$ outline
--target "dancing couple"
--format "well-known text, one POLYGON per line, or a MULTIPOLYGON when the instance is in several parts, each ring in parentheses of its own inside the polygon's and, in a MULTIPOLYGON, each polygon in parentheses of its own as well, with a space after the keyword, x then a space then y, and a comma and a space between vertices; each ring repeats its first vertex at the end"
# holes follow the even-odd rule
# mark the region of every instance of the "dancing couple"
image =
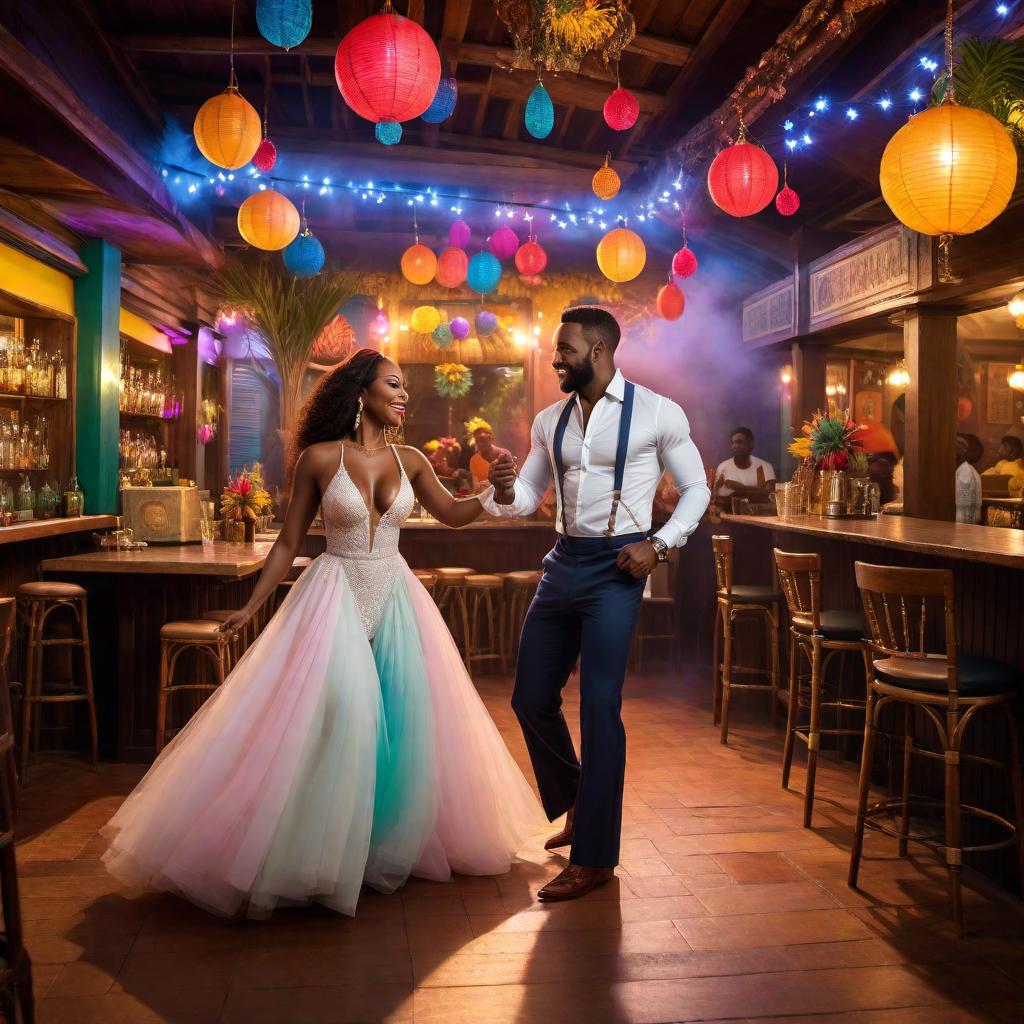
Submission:
POLYGON ((686 542, 710 499, 703 468, 682 410, 671 401, 625 380, 613 364, 620 331, 611 314, 594 307, 566 309, 555 335, 553 366, 568 397, 536 417, 531 449, 520 474, 507 454, 491 463, 489 491, 472 498, 452 498, 419 450, 387 443, 388 432, 400 426, 409 400, 404 376, 393 360, 364 349, 320 381, 304 408, 294 441, 294 478, 287 518, 249 601, 223 627, 235 631, 254 615, 288 573, 319 505, 326 528, 326 551, 302 574, 275 615, 219 688, 168 745, 104 830, 108 871, 129 884, 175 892, 217 914, 264 916, 280 905, 316 902, 353 915, 363 884, 387 894, 412 876, 444 882, 454 873, 494 876, 508 871, 515 853, 540 824, 540 807, 478 695, 435 604, 398 553, 399 534, 416 500, 446 527, 464 527, 485 511, 498 516, 529 516, 553 482, 558 496, 558 537, 523 629, 513 698, 549 821, 566 814, 565 828, 545 844, 548 849, 571 847, 568 867, 538 892, 543 901, 580 897, 612 876, 617 859, 626 745, 619 707, 629 647, 647 576, 669 548, 686 542), (560 707, 562 687, 580 659, 582 758, 578 760, 560 707), (665 467, 682 495, 671 521, 649 538, 652 501, 665 467))

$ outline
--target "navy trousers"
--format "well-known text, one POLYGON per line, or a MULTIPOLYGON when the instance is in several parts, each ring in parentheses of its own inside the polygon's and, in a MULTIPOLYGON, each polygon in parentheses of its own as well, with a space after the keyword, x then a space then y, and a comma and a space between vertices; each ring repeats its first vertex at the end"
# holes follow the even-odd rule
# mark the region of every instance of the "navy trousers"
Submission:
POLYGON ((552 821, 575 805, 571 862, 584 867, 610 867, 618 863, 626 747, 625 731, 621 719, 621 694, 634 630, 645 584, 616 566, 617 555, 623 546, 643 539, 642 533, 609 539, 561 537, 544 561, 544 574, 526 618, 521 639, 512 706, 522 726, 546 813, 552 821), (561 708, 561 693, 578 658, 580 662, 581 716, 581 751, 578 759, 561 708))

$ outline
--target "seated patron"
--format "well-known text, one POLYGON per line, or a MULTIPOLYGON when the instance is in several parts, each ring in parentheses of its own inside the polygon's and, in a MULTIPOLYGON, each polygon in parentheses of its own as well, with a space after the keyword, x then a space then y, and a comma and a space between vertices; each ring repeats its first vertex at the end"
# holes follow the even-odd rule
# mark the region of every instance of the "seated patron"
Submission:
POLYGON ((1003 475, 1011 477, 1008 484, 1010 495, 1014 497, 1020 497, 1024 486, 1024 444, 1016 435, 1007 435, 1002 438, 997 461, 982 474, 986 476, 997 475, 1003 475))
POLYGON ((980 475, 969 462, 970 445, 966 436, 958 435, 956 439, 956 453, 957 465, 955 481, 956 522, 975 524, 981 522, 982 504, 982 485, 980 475))
POLYGON ((754 500, 766 497, 766 493, 776 479, 774 469, 770 463, 753 455, 754 434, 748 427, 738 427, 732 432, 731 439, 732 457, 718 465, 715 475, 714 491, 717 496, 726 499, 734 497, 746 497, 754 500))
POLYGON ((469 467, 473 478, 474 490, 478 491, 482 490, 488 486, 488 474, 491 463, 502 454, 511 454, 506 450, 495 445, 492 428, 487 424, 482 424, 475 429, 473 434, 475 451, 470 460, 469 467))
POLYGON ((880 493, 880 504, 885 505, 897 500, 897 491, 894 481, 894 472, 897 465, 897 458, 892 452, 882 452, 869 455, 868 475, 871 480, 878 484, 880 493))

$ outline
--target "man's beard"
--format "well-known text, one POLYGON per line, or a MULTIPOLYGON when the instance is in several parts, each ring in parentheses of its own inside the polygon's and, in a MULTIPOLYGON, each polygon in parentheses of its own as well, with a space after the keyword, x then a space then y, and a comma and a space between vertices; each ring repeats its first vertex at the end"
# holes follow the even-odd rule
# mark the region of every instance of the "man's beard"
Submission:
POLYGON ((588 385, 593 380, 594 374, 593 362, 588 361, 580 363, 574 367, 563 363, 564 376, 560 381, 560 388, 565 393, 577 392, 588 385))

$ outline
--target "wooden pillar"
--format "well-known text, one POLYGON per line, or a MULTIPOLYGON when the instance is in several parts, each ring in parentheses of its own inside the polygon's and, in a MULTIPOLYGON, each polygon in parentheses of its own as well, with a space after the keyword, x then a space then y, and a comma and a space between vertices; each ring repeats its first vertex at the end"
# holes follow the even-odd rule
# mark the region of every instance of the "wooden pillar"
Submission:
POLYGON ((799 435, 804 422, 810 419, 814 412, 826 409, 826 364, 827 350, 825 346, 794 342, 791 348, 792 376, 791 391, 792 396, 791 405, 792 425, 794 436, 799 435))
POLYGON ((75 280, 74 289, 77 320, 76 472, 85 496, 85 511, 90 514, 116 513, 119 463, 119 426, 121 254, 119 250, 102 239, 93 239, 84 246, 81 255, 89 274, 75 280))
POLYGON ((903 500, 905 515, 955 522, 955 447, 957 392, 957 314, 953 311, 942 309, 913 308, 906 311, 903 324, 905 361, 910 380, 906 392, 906 413, 903 500))

